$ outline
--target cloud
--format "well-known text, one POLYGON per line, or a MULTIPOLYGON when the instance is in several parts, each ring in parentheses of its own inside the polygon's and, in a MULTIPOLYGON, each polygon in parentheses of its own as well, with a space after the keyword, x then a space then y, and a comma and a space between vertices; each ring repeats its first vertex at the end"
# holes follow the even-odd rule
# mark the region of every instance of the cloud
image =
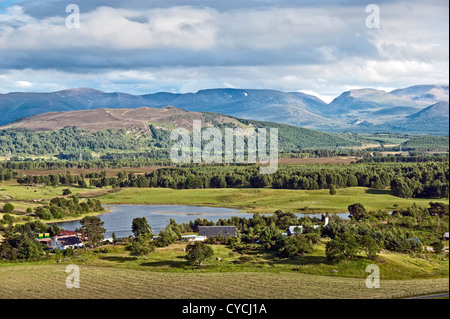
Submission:
POLYGON ((448 2, 438 0, 425 3, 417 1, 378 1, 381 11, 381 29, 367 29, 365 6, 358 1, 316 1, 272 0, 184 1, 180 0, 128 1, 77 1, 81 12, 79 29, 66 28, 65 2, 49 0, 27 0, 0 11, 0 72, 8 77, 0 78, 1 90, 17 89, 17 81, 27 81, 34 85, 23 89, 37 89, 78 86, 91 86, 108 91, 129 91, 136 94, 162 90, 181 91, 193 91, 210 87, 270 88, 295 91, 305 90, 325 96, 338 94, 342 88, 360 86, 398 87, 421 83, 448 82, 448 2))

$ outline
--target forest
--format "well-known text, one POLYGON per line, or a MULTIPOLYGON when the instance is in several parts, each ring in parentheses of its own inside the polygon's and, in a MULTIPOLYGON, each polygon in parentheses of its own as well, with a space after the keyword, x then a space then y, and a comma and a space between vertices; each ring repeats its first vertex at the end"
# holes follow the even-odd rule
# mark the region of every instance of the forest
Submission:
MULTIPOLYGON (((17 182, 21 185, 29 185, 42 184, 56 186, 60 185, 69 186, 75 185, 84 188, 89 186, 100 188, 109 186, 115 188, 138 187, 154 187, 178 189, 220 188, 248 187, 257 188, 271 187, 275 189, 295 189, 310 190, 355 187, 368 187, 376 189, 390 188, 395 196, 406 198, 420 197, 427 198, 449 198, 449 161, 443 162, 395 163, 382 163, 339 165, 281 165, 276 173, 272 175, 260 175, 257 165, 228 166, 220 165, 192 165, 185 167, 164 167, 144 175, 137 175, 123 171, 119 172, 116 177, 108 177, 106 171, 89 173, 77 175, 67 174, 54 174, 31 176, 17 176, 17 182)), ((0 179, 14 178, 14 174, 9 170, 0 170, 0 179)))

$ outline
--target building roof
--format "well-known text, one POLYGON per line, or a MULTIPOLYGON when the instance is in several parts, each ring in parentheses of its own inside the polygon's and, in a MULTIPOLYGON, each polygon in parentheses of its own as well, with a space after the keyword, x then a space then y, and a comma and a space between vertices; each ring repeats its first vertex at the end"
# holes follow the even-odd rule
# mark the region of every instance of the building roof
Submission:
POLYGON ((221 233, 223 237, 231 236, 232 237, 236 236, 236 226, 199 226, 198 228, 199 232, 199 236, 214 237, 216 237, 221 233))
POLYGON ((68 230, 63 230, 57 235, 60 236, 77 236, 77 232, 68 230))
POLYGON ((78 245, 82 244, 82 243, 81 239, 75 236, 71 236, 73 237, 69 237, 57 238, 56 240, 58 245, 59 244, 61 246, 67 246, 78 245))

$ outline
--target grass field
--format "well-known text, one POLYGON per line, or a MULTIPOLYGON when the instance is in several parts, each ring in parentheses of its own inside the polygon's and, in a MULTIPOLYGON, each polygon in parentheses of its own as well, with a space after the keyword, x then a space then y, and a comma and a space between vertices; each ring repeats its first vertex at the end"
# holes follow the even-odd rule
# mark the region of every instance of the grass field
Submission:
POLYGON ((448 291, 448 279, 415 280, 401 281, 382 281, 380 289, 368 289, 365 285, 365 280, 350 278, 329 277, 290 273, 255 273, 251 272, 211 273, 160 273, 110 268, 86 266, 80 266, 80 289, 69 289, 65 286, 67 274, 64 265, 51 265, 38 267, 28 266, 0 267, 0 277, 2 281, 0 288, 0 298, 81 299, 107 298, 132 299, 153 299, 157 298, 170 299, 254 299, 304 299, 311 298, 315 299, 344 298, 350 299, 371 298, 391 298, 431 293, 438 291, 448 291))
MULTIPOLYGON (((231 262, 239 256, 224 246, 214 246, 215 256, 220 256, 222 260, 213 259, 200 269, 186 264, 182 250, 183 243, 164 248, 159 248, 146 259, 132 257, 121 247, 110 247, 108 253, 83 252, 80 256, 58 263, 51 261, 20 264, 0 263, 0 298, 168 298, 196 299, 233 298, 260 298, 264 299, 307 298, 394 298, 448 291, 450 282, 444 273, 446 267, 448 273, 448 262, 424 260, 418 263, 416 259, 408 261, 406 256, 393 255, 381 255, 384 262, 380 264, 381 289, 368 289, 365 284, 366 276, 365 265, 374 262, 366 260, 357 261, 350 265, 346 262, 335 265, 327 265, 322 258, 304 257, 294 260, 283 260, 271 262, 261 254, 254 255, 252 260, 238 264, 231 262), (67 289, 65 283, 68 275, 65 271, 68 264, 76 264, 80 269, 80 289, 67 289), (408 269, 413 269, 410 274, 423 268, 427 275, 420 276, 416 279, 392 280, 391 276, 408 269), (304 273, 302 267, 312 266, 323 269, 324 275, 304 273), (337 269, 337 273, 331 273, 329 269, 337 269)), ((319 248, 317 255, 322 253, 319 248)))
POLYGON ((62 196, 63 190, 69 188, 73 194, 79 194, 86 191, 86 189, 79 188, 75 187, 59 186, 54 187, 52 186, 45 186, 47 187, 37 186, 32 187, 30 186, 21 186, 11 180, 10 182, 3 182, 0 186, 0 199, 7 199, 9 198, 13 200, 28 200, 30 201, 38 199, 48 199, 59 196, 62 196))
POLYGON ((360 187, 351 187, 353 188, 338 189, 335 196, 330 195, 328 190, 287 190, 265 189, 213 189, 183 190, 161 189, 156 188, 148 189, 123 189, 118 192, 99 197, 103 204, 176 204, 210 206, 216 206, 241 209, 253 212, 272 213, 277 209, 296 212, 346 212, 349 205, 360 202, 369 210, 393 210, 396 203, 400 207, 407 207, 415 203, 420 206, 427 206, 430 201, 447 202, 442 199, 403 199, 393 195, 387 190, 377 190, 360 187))

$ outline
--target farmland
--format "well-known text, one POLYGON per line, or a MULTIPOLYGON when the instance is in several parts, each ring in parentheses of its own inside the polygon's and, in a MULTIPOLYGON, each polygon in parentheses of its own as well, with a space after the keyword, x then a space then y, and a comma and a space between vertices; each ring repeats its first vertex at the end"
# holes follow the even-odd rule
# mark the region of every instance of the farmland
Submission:
MULTIPOLYGON (((374 260, 361 251, 355 257, 331 263, 327 258, 326 246, 331 239, 326 236, 321 238, 311 251, 292 258, 280 257, 276 251, 255 243, 260 233, 255 232, 252 239, 244 239, 236 247, 226 244, 211 244, 215 256, 200 266, 194 266, 186 261, 186 243, 178 241, 164 247, 159 247, 144 257, 132 256, 128 248, 133 239, 123 239, 115 244, 108 243, 100 247, 75 250, 74 256, 65 256, 47 252, 39 258, 30 260, 0 261, 0 298, 166 298, 170 299, 209 298, 248 298, 275 299, 296 298, 309 299, 332 298, 396 298, 448 291, 448 253, 436 254, 427 251, 439 234, 421 226, 419 220, 424 217, 432 228, 436 226, 437 216, 428 216, 427 210, 431 202, 448 205, 448 198, 404 198, 395 195, 388 186, 377 188, 357 186, 337 188, 334 196, 329 189, 277 189, 269 186, 256 188, 248 186, 221 188, 178 189, 157 187, 93 187, 88 177, 84 188, 78 185, 20 184, 15 178, 0 182, 0 206, 10 202, 16 209, 11 213, 17 225, 39 219, 33 214, 27 214, 25 209, 48 205, 53 198, 62 197, 68 200, 75 195, 81 202, 93 198, 100 200, 103 205, 123 204, 156 205, 167 204, 234 208, 248 213, 250 219, 255 212, 269 216, 276 211, 306 213, 348 213, 350 204, 361 203, 371 213, 408 210, 414 203, 415 220, 410 216, 376 220, 382 215, 357 224, 362 227, 382 227, 413 229, 413 234, 422 238, 426 244, 425 250, 403 253, 388 249, 380 249, 374 260), (65 285, 66 274, 65 267, 71 263, 81 267, 81 289, 67 289, 65 285), (380 267, 381 289, 368 289, 364 283, 367 277, 366 266, 374 263, 380 267), (71 195, 63 195, 64 189, 70 189, 71 195)), ((350 164, 356 157, 334 158, 317 159, 298 158, 282 159, 280 172, 294 171, 303 172, 332 169, 336 172, 344 172, 347 166, 359 168, 371 167, 365 164, 350 164)), ((113 178, 119 172, 126 172, 124 178, 158 171, 158 166, 140 168, 92 169, 92 174, 107 171, 106 176, 113 178)), ((54 170, 20 170, 23 175, 55 174, 54 170)), ((225 167, 216 170, 222 173, 246 171, 245 167, 225 167)), ((71 169, 70 175, 87 174, 86 169, 71 169)), ((397 164, 373 164, 380 168, 388 168, 397 164)), ((82 218, 86 215, 72 214, 64 219, 82 218)), ((201 167, 208 175, 216 167, 201 167)), ((412 163, 404 167, 414 167, 422 164, 412 163)), ((67 170, 59 169, 60 173, 68 175, 67 170)), ((60 219, 53 219, 45 222, 51 223, 60 219)), ((6 214, 0 213, 0 220, 6 214)))
POLYGON ((0 298, 18 297, 23 298, 147 298, 183 299, 198 298, 251 298, 272 299, 299 298, 303 299, 340 298, 395 298, 444 291, 448 291, 448 262, 437 259, 417 261, 416 259, 394 255, 381 255, 384 261, 381 265, 381 289, 368 289, 365 284, 365 266, 373 262, 367 260, 343 263, 332 266, 327 265, 321 252, 292 261, 271 261, 262 253, 254 254, 252 261, 245 262, 244 257, 223 246, 214 246, 215 256, 220 257, 221 261, 213 260, 200 269, 187 265, 183 258, 183 244, 177 244, 166 248, 159 248, 147 259, 132 257, 121 247, 108 245, 107 252, 82 252, 78 257, 58 264, 54 261, 20 264, 0 264, 0 277, 2 281, 0 288, 0 298), (68 263, 80 266, 80 289, 66 289, 65 282, 67 274, 65 270, 68 263), (392 280, 397 274, 405 274, 403 280, 392 280), (240 257, 242 262, 238 263, 232 262, 240 257), (338 272, 332 273, 333 268, 338 272))

